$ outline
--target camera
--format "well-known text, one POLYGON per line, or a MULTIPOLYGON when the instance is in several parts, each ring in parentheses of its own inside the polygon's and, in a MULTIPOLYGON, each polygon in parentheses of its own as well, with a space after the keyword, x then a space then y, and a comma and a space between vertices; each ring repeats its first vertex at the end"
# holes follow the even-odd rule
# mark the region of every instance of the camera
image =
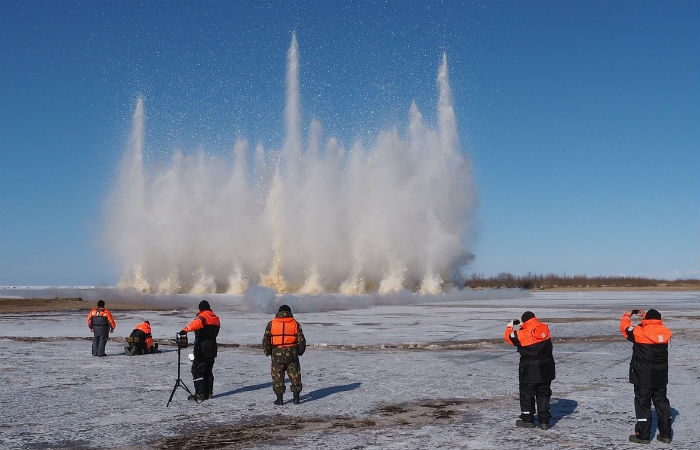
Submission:
POLYGON ((187 348, 188 344, 188 339, 187 334, 181 334, 177 333, 175 338, 171 341, 178 345, 178 349, 187 348))
POLYGON ((519 319, 514 319, 513 322, 514 327, 515 325, 519 325, 521 323, 519 319))
POLYGON ((639 314, 639 310, 638 309, 634 309, 631 314, 634 316, 634 315, 638 315, 639 314))

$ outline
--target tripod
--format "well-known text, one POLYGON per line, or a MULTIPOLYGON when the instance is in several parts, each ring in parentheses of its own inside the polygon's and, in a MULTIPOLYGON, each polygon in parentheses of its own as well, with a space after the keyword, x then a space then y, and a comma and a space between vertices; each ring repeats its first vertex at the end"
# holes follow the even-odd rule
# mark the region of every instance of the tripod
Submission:
POLYGON ((181 354, 181 348, 187 348, 187 336, 177 334, 175 341, 177 345, 178 362, 177 367, 178 369, 177 378, 166 407, 168 407, 173 398, 174 394, 178 387, 184 388, 190 395, 194 397, 197 403, 200 401, 192 393, 182 380, 180 376, 181 354))

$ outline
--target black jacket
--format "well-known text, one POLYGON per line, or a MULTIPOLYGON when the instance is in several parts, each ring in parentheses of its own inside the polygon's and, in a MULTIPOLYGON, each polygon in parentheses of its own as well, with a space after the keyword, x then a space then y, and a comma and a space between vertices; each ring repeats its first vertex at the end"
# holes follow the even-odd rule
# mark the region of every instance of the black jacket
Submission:
POLYGON ((217 344, 216 339, 220 329, 220 322, 218 317, 210 310, 202 310, 198 315, 184 330, 187 331, 193 331, 195 335, 194 349, 193 353, 196 358, 216 358, 217 354, 217 344))
POLYGON ((519 330, 514 330, 510 327, 506 329, 505 337, 507 342, 515 346, 520 355, 519 370, 519 383, 536 383, 549 382, 555 379, 555 363, 553 355, 553 347, 547 325, 539 322, 535 317, 523 323, 519 330))
POLYGON ((519 381, 522 383, 537 383, 550 381, 555 379, 555 364, 552 352, 553 348, 550 338, 545 341, 527 346, 518 346, 517 348, 520 355, 519 370, 519 381))
POLYGON ((643 320, 641 326, 626 328, 627 339, 634 343, 632 358, 630 362, 629 377, 629 382, 636 385, 653 388, 665 387, 668 382, 668 338, 670 338, 670 331, 660 323, 644 323, 649 321, 643 320))
POLYGON ((633 355, 630 363, 629 378, 629 382, 636 385, 655 388, 667 386, 668 380, 668 344, 645 344, 635 343, 633 347, 633 355))

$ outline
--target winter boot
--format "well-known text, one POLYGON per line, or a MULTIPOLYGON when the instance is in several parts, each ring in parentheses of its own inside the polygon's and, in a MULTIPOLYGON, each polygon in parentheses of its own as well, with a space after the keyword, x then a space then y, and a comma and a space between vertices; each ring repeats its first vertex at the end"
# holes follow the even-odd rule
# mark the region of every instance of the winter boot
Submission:
POLYGON ((293 403, 295 404, 299 404, 300 402, 300 393, 298 392, 294 392, 293 395, 293 403))
POLYGON ((203 379, 199 379, 194 381, 195 393, 196 394, 188 396, 188 400, 192 400, 200 402, 208 399, 207 386, 207 382, 203 379))
POLYGON ((277 394, 276 395, 276 399, 274 402, 275 405, 283 405, 283 394, 279 393, 277 394))
POLYGON ((651 440, 647 439, 643 439, 639 437, 635 434, 631 435, 629 435, 629 442, 643 444, 649 444, 651 440))
POLYGON ((534 423, 532 422, 526 421, 521 419, 517 419, 515 425, 517 426, 515 427, 528 428, 534 428, 534 423))
POLYGON ((214 380, 213 376, 208 380, 207 387, 207 398, 209 399, 213 399, 213 388, 214 380))
POLYGON ((550 424, 545 422, 542 422, 538 424, 538 427, 543 430, 548 430, 550 428, 550 424))
POLYGON ((136 346, 135 346, 131 343, 128 342, 128 340, 131 338, 127 338, 127 342, 127 343, 124 347, 124 351, 127 356, 132 356, 136 355, 136 346))
POLYGON ((672 442, 672 438, 670 437, 666 437, 661 435, 657 435, 657 440, 663 443, 669 444, 672 442))

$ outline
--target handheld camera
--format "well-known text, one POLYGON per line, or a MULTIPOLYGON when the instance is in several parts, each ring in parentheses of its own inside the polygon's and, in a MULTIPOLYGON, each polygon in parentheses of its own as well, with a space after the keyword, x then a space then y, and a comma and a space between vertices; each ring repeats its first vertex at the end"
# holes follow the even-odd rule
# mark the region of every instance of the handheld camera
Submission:
POLYGON ((521 323, 519 319, 514 319, 513 321, 513 325, 516 326, 516 325, 520 325, 520 323, 521 323))
POLYGON ((637 309, 633 309, 631 313, 631 315, 636 316, 634 315, 639 315, 639 310, 637 309))

